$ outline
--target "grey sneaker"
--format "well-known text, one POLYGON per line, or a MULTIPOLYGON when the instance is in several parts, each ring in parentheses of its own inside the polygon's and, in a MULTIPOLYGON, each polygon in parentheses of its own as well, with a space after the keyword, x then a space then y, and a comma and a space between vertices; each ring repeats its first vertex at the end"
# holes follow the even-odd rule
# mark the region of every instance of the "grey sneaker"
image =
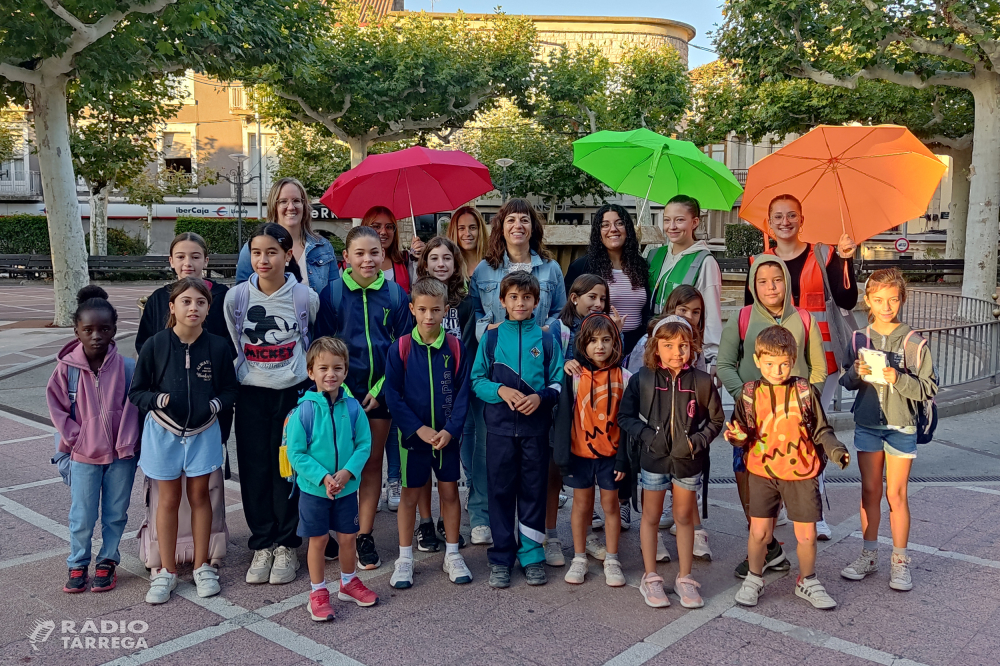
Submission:
POLYGON ((574 557, 570 564, 569 569, 564 577, 565 582, 576 585, 583 584, 585 580, 585 576, 587 572, 588 566, 586 558, 574 557))
POLYGON ((670 555, 665 546, 661 534, 657 531, 657 539, 656 562, 670 562, 670 555))
POLYGON ((832 536, 832 531, 825 520, 821 520, 816 523, 817 539, 821 541, 829 541, 832 536))
POLYGON ((393 512, 397 511, 401 500, 401 485, 400 481, 389 481, 387 485, 387 501, 388 509, 393 512))
POLYGON ((489 581, 489 586, 498 589, 507 588, 510 586, 511 568, 504 565, 497 565, 495 564, 490 566, 491 570, 489 581))
POLYGON ((533 586, 544 585, 547 581, 547 577, 542 563, 536 563, 525 566, 524 568, 524 572, 527 584, 533 586))
POLYGON ((603 528, 605 523, 604 519, 595 509, 592 518, 592 529, 597 530, 603 528))
POLYGON ((413 581, 413 560, 409 558, 400 558, 395 561, 394 570, 390 579, 390 586, 396 589, 406 589, 412 587, 413 581))
POLYGON ((848 579, 857 581, 862 580, 868 575, 877 572, 879 568, 878 560, 879 558, 877 550, 869 550, 863 549, 860 556, 853 562, 841 571, 841 576, 848 579))
POLYGON ((764 582, 763 578, 748 573, 744 579, 742 584, 735 596, 735 601, 739 604, 745 606, 757 606, 759 595, 764 586, 764 582))
POLYGON ((661 514, 659 522, 659 529, 665 529, 673 526, 674 523, 672 515, 672 507, 664 506, 663 511, 661 514))
POLYGON ((491 528, 486 525, 480 525, 472 528, 471 533, 471 543, 474 545, 489 545, 493 543, 491 528))
POLYGON ((626 585, 626 581, 622 571, 621 565, 619 559, 605 559, 604 564, 604 571, 606 579, 606 584, 611 587, 621 587, 626 585))
POLYGON ((194 581, 196 585, 198 596, 204 598, 213 596, 219 593, 221 589, 219 582, 219 576, 216 568, 206 563, 193 572, 194 581))
POLYGON ((696 530, 694 533, 693 556, 696 558, 708 561, 712 561, 712 553, 708 541, 708 533, 704 530, 696 530))
POLYGON ((604 561, 607 555, 607 550, 605 546, 597 535, 591 533, 586 540, 586 553, 597 560, 604 561))
POLYGON ((462 555, 458 553, 450 553, 445 556, 442 567, 443 571, 448 574, 450 581, 456 584, 466 584, 472 582, 472 576, 471 572, 467 566, 462 555))
POLYGON ((565 558, 562 549, 561 541, 557 538, 546 538, 543 544, 545 557, 545 563, 550 566, 557 567, 561 567, 565 565, 565 558))
POLYGON ((800 579, 797 583, 795 589, 795 595, 810 602, 815 608, 827 610, 835 608, 837 605, 836 601, 828 594, 823 585, 819 582, 816 577, 800 579))
POLYGON ((891 557, 890 582, 889 583, 890 588, 899 591, 908 591, 912 589, 913 585, 909 569, 910 558, 906 556, 899 556, 894 553, 891 557))
POLYGON ((296 550, 283 546, 278 546, 274 552, 274 559, 269 578, 269 583, 273 585, 281 584, 285 584, 293 581, 300 566, 297 556, 296 550))
POLYGON ((270 548, 255 550, 252 561, 246 576, 246 582, 249 584, 261 584, 268 583, 274 558, 274 553, 270 548))
POLYGON ((168 601, 170 597, 171 591, 175 589, 177 585, 177 576, 168 572, 165 568, 161 568, 153 574, 150 580, 150 588, 146 595, 145 599, 147 603, 156 605, 164 603, 168 601))

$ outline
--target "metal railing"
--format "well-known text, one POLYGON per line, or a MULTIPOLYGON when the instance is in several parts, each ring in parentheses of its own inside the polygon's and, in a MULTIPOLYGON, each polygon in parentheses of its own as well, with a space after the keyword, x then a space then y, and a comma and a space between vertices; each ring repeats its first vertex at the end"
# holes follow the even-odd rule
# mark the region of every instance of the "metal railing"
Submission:
POLYGON ((25 197, 34 197, 41 196, 42 192, 40 174, 39 172, 31 171, 25 171, 12 178, 10 177, 0 178, 0 199, 18 198, 25 197))

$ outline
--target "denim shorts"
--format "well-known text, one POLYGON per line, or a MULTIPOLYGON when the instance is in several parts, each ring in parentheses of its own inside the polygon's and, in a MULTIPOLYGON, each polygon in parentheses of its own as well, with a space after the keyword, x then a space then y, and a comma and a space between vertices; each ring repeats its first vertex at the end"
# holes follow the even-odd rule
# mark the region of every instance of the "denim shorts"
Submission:
POLYGON ((298 505, 299 513, 299 521, 296 532, 297 536, 307 538, 324 536, 331 530, 341 534, 356 534, 359 530, 358 498, 356 491, 348 495, 334 499, 314 495, 304 492, 300 492, 298 505))
POLYGON ((215 421, 208 429, 195 435, 181 437, 167 431, 148 413, 143 426, 142 442, 139 465, 145 475, 152 479, 165 481, 177 479, 183 474, 190 478, 209 474, 224 465, 224 451, 219 423, 215 421))
POLYGON ((917 447, 917 433, 908 434, 892 429, 878 429, 856 424, 854 439, 855 448, 860 452, 866 452, 875 453, 884 451, 888 455, 912 459, 916 457, 917 447))
POLYGON ((640 485, 644 490, 655 491, 664 491, 670 489, 671 485, 675 485, 679 488, 693 492, 697 492, 701 491, 703 480, 701 472, 693 477, 682 478, 674 477, 668 474, 661 474, 655 473, 642 469, 640 472, 640 485))

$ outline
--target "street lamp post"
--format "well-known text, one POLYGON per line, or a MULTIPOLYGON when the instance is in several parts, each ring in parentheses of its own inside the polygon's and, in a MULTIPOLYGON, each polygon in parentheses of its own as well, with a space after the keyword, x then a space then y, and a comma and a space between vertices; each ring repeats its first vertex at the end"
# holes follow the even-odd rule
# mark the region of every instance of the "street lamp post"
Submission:
POLYGON ((257 175, 247 176, 243 168, 243 163, 250 157, 243 153, 236 153, 228 156, 237 164, 236 168, 230 170, 229 176, 220 174, 220 177, 236 187, 237 227, 237 249, 241 246, 242 242, 243 202, 243 187, 260 178, 257 175))
POLYGON ((507 199, 507 168, 513 164, 515 160, 508 158, 499 158, 494 162, 503 169, 503 174, 502 197, 503 203, 506 203, 507 199))

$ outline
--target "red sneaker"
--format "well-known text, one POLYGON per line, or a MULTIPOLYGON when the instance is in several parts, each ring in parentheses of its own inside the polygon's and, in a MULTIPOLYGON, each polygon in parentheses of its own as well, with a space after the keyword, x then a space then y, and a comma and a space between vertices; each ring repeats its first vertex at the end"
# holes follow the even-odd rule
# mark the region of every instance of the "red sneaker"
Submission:
POLYGON ((355 577, 346 586, 341 583, 338 599, 342 601, 353 601, 358 605, 364 607, 372 606, 378 602, 378 595, 365 586, 359 578, 355 577))
POLYGON ((335 618, 335 613, 330 603, 330 597, 328 589, 321 589, 310 593, 308 606, 309 614, 314 621, 331 621, 335 618))

